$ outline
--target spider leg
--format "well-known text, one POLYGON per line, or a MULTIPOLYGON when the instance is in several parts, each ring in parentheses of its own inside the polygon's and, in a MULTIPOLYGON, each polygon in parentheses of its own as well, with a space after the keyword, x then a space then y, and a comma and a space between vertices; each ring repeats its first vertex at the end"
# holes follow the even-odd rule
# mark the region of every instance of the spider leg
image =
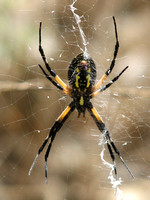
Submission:
POLYGON ((95 90, 99 88, 100 86, 109 75, 112 71, 115 65, 116 58, 118 53, 119 47, 118 35, 117 31, 117 27, 115 18, 113 15, 113 19, 115 31, 116 42, 114 52, 113 58, 111 62, 110 66, 102 77, 95 85, 93 89, 95 90))
POLYGON ((117 154, 119 158, 128 171, 132 177, 133 179, 134 177, 134 176, 121 156, 119 151, 113 141, 111 140, 109 132, 106 127, 104 123, 100 117, 97 111, 93 106, 91 102, 89 102, 89 105, 88 103, 87 108, 92 117, 96 123, 99 130, 101 131, 105 138, 108 149, 112 160, 114 165, 114 170, 116 178, 117 176, 117 172, 115 164, 115 157, 113 151, 117 154))
POLYGON ((40 22, 39 31, 39 51, 44 62, 47 69, 50 73, 53 78, 54 76, 54 78, 59 84, 60 85, 66 90, 69 91, 70 89, 60 78, 50 67, 48 63, 43 49, 41 43, 41 30, 42 22, 40 22))
POLYGON ((58 89, 62 90, 65 94, 69 94, 69 95, 71 94, 60 85, 53 80, 45 71, 41 65, 39 63, 39 66, 46 78, 54 84, 52 85, 55 85, 58 89))
POLYGON ((102 92, 111 86, 114 82, 118 80, 118 79, 125 71, 128 67, 129 66, 126 67, 119 73, 120 74, 115 77, 107 84, 100 89, 97 90, 90 95, 91 99, 92 98, 96 96, 101 92, 102 92))
POLYGON ((45 139, 43 143, 40 148, 39 147, 38 153, 35 158, 29 170, 28 176, 29 175, 30 175, 35 164, 40 154, 43 150, 49 140, 50 140, 49 145, 48 143, 48 147, 46 151, 45 158, 45 173, 46 183, 48 182, 47 175, 47 161, 51 148, 53 142, 55 138, 56 134, 60 129, 64 123, 65 121, 74 110, 75 108, 75 103, 73 102, 71 102, 62 113, 58 118, 52 127, 50 131, 48 136, 45 139))

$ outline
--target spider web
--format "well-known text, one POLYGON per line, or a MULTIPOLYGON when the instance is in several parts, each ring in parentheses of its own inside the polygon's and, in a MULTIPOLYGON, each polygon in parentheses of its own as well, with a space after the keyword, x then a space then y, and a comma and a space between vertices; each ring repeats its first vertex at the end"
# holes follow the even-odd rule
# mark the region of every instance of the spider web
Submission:
POLYGON ((112 1, 111 5, 109 1, 62 1, 58 0, 34 1, 30 3, 20 2, 10 3, 10 1, 2 0, 1 5, 2 32, 0 52, 1 60, 1 92, 0 111, 1 115, 0 126, 1 131, 0 150, 0 199, 54 199, 58 200, 83 199, 106 199, 129 199, 149 199, 145 188, 149 188, 150 169, 149 147, 150 119, 150 100, 149 85, 150 81, 149 70, 150 63, 149 54, 149 29, 150 1, 112 1), (48 159, 48 185, 45 184, 44 169, 44 151, 40 156, 30 176, 28 176, 28 171, 41 144, 58 116, 71 101, 70 97, 64 95, 54 87, 51 83, 47 81, 38 67, 38 63, 45 67, 38 51, 38 32, 39 22, 42 21, 42 45, 49 63, 56 73, 68 84, 67 75, 68 67, 72 59, 82 51, 88 52, 95 62, 97 69, 97 79, 98 81, 108 68, 112 59, 115 43, 115 37, 112 16, 116 17, 120 47, 114 70, 104 83, 108 83, 115 76, 128 64, 129 68, 108 90, 91 100, 93 104, 100 114, 108 129, 113 140, 134 176, 134 181, 116 155, 116 165, 118 173, 118 178, 116 182, 112 169, 112 162, 104 140, 91 117, 86 112, 86 117, 77 118, 77 112, 72 113, 57 135, 48 159))

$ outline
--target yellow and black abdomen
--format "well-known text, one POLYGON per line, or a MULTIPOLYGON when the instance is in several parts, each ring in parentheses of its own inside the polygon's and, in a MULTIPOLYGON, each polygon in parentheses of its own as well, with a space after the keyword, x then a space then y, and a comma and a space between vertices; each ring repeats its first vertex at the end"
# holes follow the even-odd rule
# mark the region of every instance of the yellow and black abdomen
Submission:
MULTIPOLYGON (((75 75, 74 77, 75 73, 79 73, 80 71, 84 71, 89 73, 90 75, 90 80, 92 85, 94 85, 96 77, 96 68, 95 64, 93 60, 89 55, 89 57, 85 57, 83 53, 80 53, 78 56, 73 59, 69 67, 68 72, 68 77, 69 83, 72 87, 72 85, 74 81, 75 75)), ((80 81, 83 81, 81 78, 80 81)), ((87 79, 89 77, 88 75, 87 79)), ((86 81, 85 79, 84 81, 86 81)))
POLYGON ((84 116, 84 112, 85 114, 86 105, 89 101, 90 99, 90 95, 92 92, 92 88, 95 82, 96 76, 96 68, 93 60, 89 57, 84 57, 83 53, 81 53, 75 58, 73 60, 69 67, 68 74, 69 83, 72 89, 72 98, 74 99, 76 107, 80 115, 81 111, 82 112, 84 116))

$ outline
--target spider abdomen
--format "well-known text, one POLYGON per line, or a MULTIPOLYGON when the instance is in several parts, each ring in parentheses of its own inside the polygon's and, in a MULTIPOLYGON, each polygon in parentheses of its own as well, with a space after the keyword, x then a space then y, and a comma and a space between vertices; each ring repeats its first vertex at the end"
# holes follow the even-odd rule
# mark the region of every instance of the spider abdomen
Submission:
MULTIPOLYGON (((89 55, 89 57, 85 57, 84 54, 85 53, 81 53, 73 59, 69 67, 68 72, 68 79, 71 86, 73 85, 75 77, 77 78, 76 76, 78 73, 78 79, 80 76, 80 83, 82 84, 86 82, 86 80, 89 80, 90 78, 91 84, 92 85, 94 85, 96 77, 96 68, 95 64, 93 60, 89 55)), ((89 81, 88 84, 87 86, 89 86, 89 81)))
POLYGON ((68 74, 69 83, 72 89, 72 97, 74 101, 79 114, 80 116, 80 113, 85 113, 87 101, 88 103, 90 99, 90 95, 92 92, 92 86, 94 85, 96 77, 96 69, 94 61, 92 60, 90 56, 84 56, 84 53, 82 53, 73 59, 69 67, 68 74))

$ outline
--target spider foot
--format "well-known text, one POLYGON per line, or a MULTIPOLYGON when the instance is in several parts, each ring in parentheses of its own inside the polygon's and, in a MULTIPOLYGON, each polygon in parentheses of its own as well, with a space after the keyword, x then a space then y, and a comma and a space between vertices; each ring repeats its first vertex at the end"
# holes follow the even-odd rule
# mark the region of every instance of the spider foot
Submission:
POLYGON ((115 176, 115 180, 119 179, 118 178, 117 173, 116 164, 114 162, 113 168, 115 176))
POLYGON ((130 175, 131 175, 133 179, 135 178, 133 174, 125 162, 121 156, 119 156, 120 159, 128 171, 130 175))
POLYGON ((28 175, 29 176, 30 176, 33 168, 37 160, 38 160, 39 154, 37 154, 29 170, 28 175))
POLYGON ((45 177, 46 181, 45 179, 46 183, 47 185, 48 183, 48 178, 47 171, 48 173, 47 161, 45 163, 45 177))

